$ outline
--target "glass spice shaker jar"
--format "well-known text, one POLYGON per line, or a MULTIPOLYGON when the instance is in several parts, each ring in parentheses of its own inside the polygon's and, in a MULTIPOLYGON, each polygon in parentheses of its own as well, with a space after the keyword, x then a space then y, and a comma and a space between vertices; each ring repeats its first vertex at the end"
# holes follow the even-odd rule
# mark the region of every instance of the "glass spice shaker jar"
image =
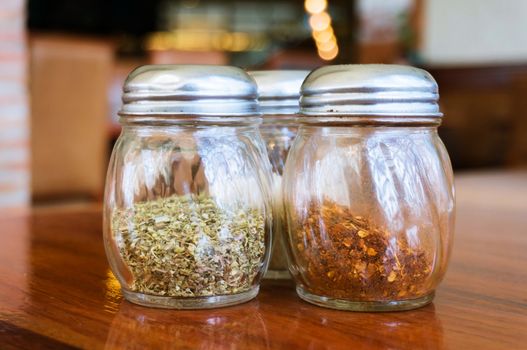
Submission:
POLYGON ((337 65, 317 69, 306 78, 301 89, 301 118, 298 134, 289 153, 284 176, 284 198, 289 231, 287 242, 291 250, 291 272, 296 282, 298 295, 304 300, 325 307, 357 311, 384 311, 414 309, 431 302, 436 288, 445 273, 452 245, 455 209, 453 176, 449 157, 436 131, 442 117, 438 105, 438 87, 432 76, 425 71, 412 67, 392 65, 337 65))
POLYGON ((212 308, 242 303, 255 297, 259 288, 259 281, 268 264, 272 212, 269 164, 258 128, 261 121, 257 103, 257 88, 254 80, 239 68, 222 66, 176 65, 142 66, 131 73, 125 82, 120 120, 123 128, 112 153, 106 182, 104 218, 104 239, 106 252, 111 268, 121 285, 124 296, 129 301, 147 306, 186 309, 212 308))
POLYGON ((269 158, 272 168, 273 210, 273 237, 269 267, 264 278, 277 279, 286 279, 290 278, 286 251, 284 245, 284 236, 287 231, 282 195, 282 176, 286 158, 297 131, 297 121, 299 110, 300 86, 309 72, 304 70, 271 70, 267 71, 252 71, 248 72, 255 80, 258 86, 258 96, 260 109, 263 114, 263 122, 260 127, 260 131, 266 145, 269 158))

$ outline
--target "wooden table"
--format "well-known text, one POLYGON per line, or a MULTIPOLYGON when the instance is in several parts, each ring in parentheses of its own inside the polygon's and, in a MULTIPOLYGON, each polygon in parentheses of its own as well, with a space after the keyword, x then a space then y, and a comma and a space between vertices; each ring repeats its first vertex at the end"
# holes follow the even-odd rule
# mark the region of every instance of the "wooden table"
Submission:
POLYGON ((458 175, 458 219, 455 246, 449 271, 438 292, 434 303, 419 310, 394 313, 355 313, 324 309, 303 302, 297 298, 291 284, 284 282, 266 282, 255 300, 240 306, 206 311, 178 311, 151 309, 131 304, 123 300, 117 282, 109 271, 101 238, 101 216, 99 206, 36 210, 30 215, 0 219, 0 349, 27 348, 56 349, 78 347, 82 348, 225 349, 378 349, 440 349, 527 349, 527 172, 458 175))

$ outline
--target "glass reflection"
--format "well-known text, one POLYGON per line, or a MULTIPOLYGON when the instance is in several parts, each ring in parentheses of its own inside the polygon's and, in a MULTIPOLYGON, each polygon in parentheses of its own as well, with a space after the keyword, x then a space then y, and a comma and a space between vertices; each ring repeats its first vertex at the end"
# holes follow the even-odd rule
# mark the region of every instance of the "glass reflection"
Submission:
MULTIPOLYGON (((298 348, 327 350, 338 349, 416 349, 444 349, 444 339, 442 322, 435 311, 434 305, 431 304, 423 308, 411 311, 395 313, 359 313, 328 310, 308 305, 297 307, 291 318, 287 332, 281 333, 285 337, 280 340, 280 344, 292 344, 298 348)), ((270 326, 270 333, 274 333, 270 326)))
POLYGON ((180 311, 145 308, 123 301, 116 316, 112 321, 105 348, 110 349, 116 348, 125 349, 141 349, 145 348, 162 349, 188 348, 197 349, 231 349, 270 348, 268 332, 259 310, 258 302, 252 302, 240 306, 223 309, 180 311))

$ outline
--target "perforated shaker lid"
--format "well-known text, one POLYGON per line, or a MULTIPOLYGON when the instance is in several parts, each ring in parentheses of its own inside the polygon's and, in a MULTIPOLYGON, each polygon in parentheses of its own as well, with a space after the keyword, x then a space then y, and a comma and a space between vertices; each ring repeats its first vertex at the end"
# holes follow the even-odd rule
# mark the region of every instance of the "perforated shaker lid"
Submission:
POLYGON ((437 101, 439 97, 437 84, 432 76, 424 70, 408 66, 396 65, 371 64, 367 65, 338 65, 326 66, 315 70, 308 76, 301 87, 300 112, 306 116, 320 115, 324 116, 341 115, 360 116, 425 117, 438 118, 442 117, 437 101))
POLYGON ((300 88, 309 71, 303 70, 267 70, 263 71, 250 71, 248 72, 256 81, 258 88, 258 96, 261 112, 265 115, 290 115, 299 113, 299 108, 300 88))
POLYGON ((168 115, 239 116, 245 116, 260 115, 257 100, 257 87, 255 82, 246 72, 239 68, 228 66, 196 65, 144 65, 132 71, 126 80, 123 89, 123 104, 119 114, 123 116, 168 115))

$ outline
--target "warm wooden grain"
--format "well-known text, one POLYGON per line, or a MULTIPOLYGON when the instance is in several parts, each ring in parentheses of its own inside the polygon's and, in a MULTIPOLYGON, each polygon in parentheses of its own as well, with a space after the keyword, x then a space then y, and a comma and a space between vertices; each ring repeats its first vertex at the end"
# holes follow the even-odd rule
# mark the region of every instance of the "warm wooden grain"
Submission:
POLYGON ((0 349, 31 348, 56 349, 75 347, 94 348, 253 349, 375 349, 379 348, 402 349, 527 349, 527 172, 504 174, 458 175, 458 220, 456 241, 449 272, 433 304, 415 311, 377 314, 352 313, 324 309, 299 301, 289 283, 265 283, 257 300, 235 307, 206 311, 176 311, 149 309, 123 301, 118 285, 109 272, 101 238, 101 216, 98 208, 78 208, 35 211, 31 216, 0 219, 0 349))

